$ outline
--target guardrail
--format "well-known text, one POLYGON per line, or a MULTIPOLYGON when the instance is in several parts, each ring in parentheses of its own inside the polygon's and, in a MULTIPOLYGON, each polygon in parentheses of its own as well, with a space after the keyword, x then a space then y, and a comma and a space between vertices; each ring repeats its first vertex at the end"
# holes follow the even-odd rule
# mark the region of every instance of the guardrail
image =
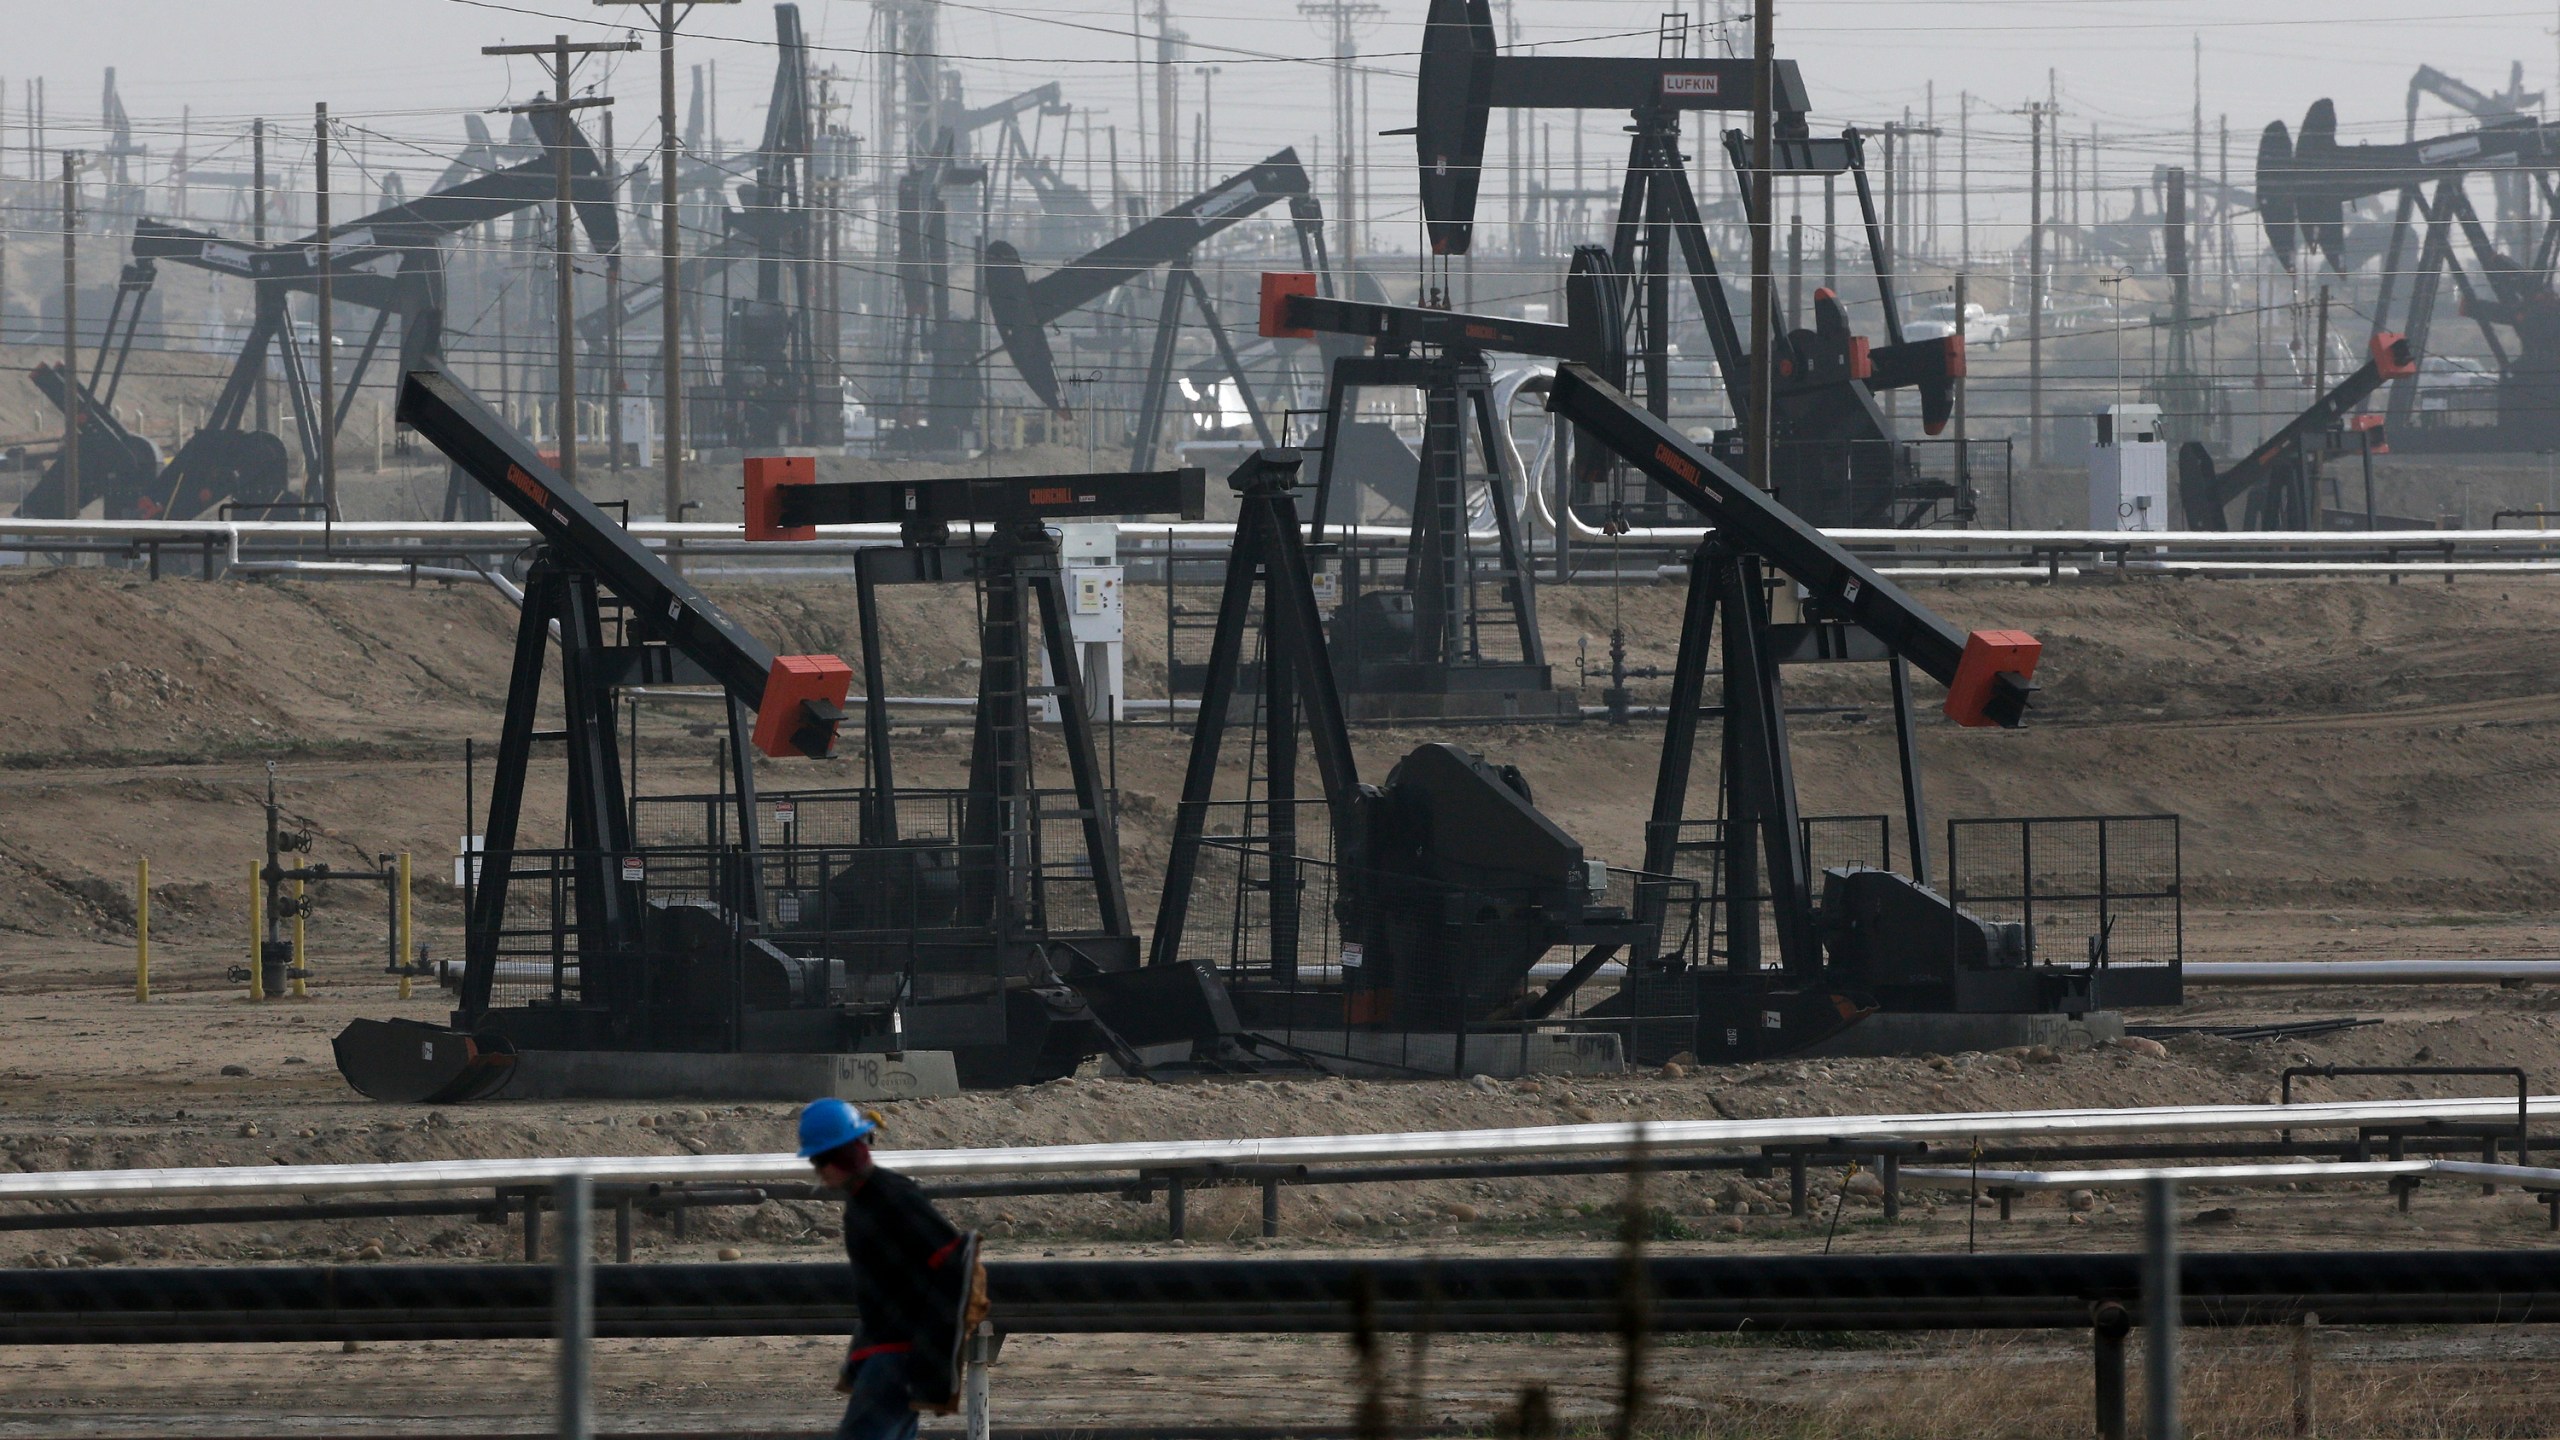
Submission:
MULTIPOLYGON (((1855 553, 1923 560, 1978 562, 2005 558, 2050 568, 2069 558, 2156 571, 2166 565, 2205 573, 2212 568, 2283 571, 2354 559, 2431 573, 2465 562, 2519 568, 2560 560, 2560 530, 2497 529, 2274 532, 1840 528, 1823 532, 1855 553)), ((250 548, 330 552, 370 558, 397 558, 397 547, 493 554, 520 549, 537 538, 531 527, 515 521, 81 520, 0 518, 0 549, 66 552, 85 549, 127 552, 212 548, 235 562, 250 548)), ((757 555, 780 561, 899 541, 897 526, 821 525, 816 539, 783 546, 748 542, 738 524, 640 520, 626 526, 637 539, 697 554, 757 555)), ((1124 550, 1135 552, 1186 545, 1220 546, 1232 539, 1232 525, 1220 522, 1116 522, 1124 550)), ((1676 553, 1700 542, 1703 528, 1650 529, 1624 542, 1626 549, 1676 553)), ((1401 546, 1409 537, 1401 527, 1364 526, 1327 533, 1356 542, 1401 546)))
MULTIPOLYGON (((2110 1137, 2337 1130, 2423 1132, 2457 1127, 2473 1135, 2485 1124, 2513 1131, 2520 1105, 2511 1097, 1798 1117, 1746 1120, 1652 1121, 1470 1130, 879 1152, 884 1162, 914 1179, 1195 1172, 1371 1162, 1559 1159, 1619 1155, 1673 1156, 1704 1150, 1762 1149, 1876 1153, 1933 1141, 2056 1141, 2110 1137)), ((789 1152, 721 1155, 541 1157, 347 1164, 127 1169, 0 1174, 0 1200, 210 1197, 270 1194, 308 1195, 547 1186, 572 1173, 598 1184, 808 1181, 808 1165, 789 1152)), ((2560 1117, 2560 1094, 2525 1099, 2525 1118, 2560 1117)))

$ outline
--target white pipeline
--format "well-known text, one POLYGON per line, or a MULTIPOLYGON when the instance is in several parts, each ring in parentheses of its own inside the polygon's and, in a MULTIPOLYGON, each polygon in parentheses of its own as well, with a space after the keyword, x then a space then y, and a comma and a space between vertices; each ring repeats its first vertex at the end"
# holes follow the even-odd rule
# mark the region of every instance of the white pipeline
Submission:
MULTIPOLYGON (((1231 1166, 1598 1156, 1812 1144, 1835 1150, 1888 1141, 1964 1142, 2385 1128, 2419 1129, 2514 1120, 2519 1102, 2509 1097, 2162 1107, 1639 1122, 1382 1134, 1127 1142, 956 1150, 882 1151, 884 1162, 911 1176, 1060 1175, 1231 1166)), ((727 1155, 543 1157, 329 1165, 287 1165, 0 1173, 0 1200, 31 1200, 434 1191, 551 1184, 573 1171, 600 1183, 807 1180, 809 1167, 790 1152, 727 1155)), ((2535 1096, 2525 1103, 2531 1117, 2560 1116, 2560 1096, 2535 1096)))

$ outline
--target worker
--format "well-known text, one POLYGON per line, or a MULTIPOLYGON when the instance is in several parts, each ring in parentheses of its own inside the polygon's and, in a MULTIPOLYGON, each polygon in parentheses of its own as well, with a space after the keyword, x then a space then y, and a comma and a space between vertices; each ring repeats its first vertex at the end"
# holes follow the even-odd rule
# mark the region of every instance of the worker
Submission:
POLYGON ((846 1194, 844 1239, 854 1273, 854 1297, 860 1322, 839 1376, 838 1391, 850 1397, 837 1440, 916 1440, 920 1409, 949 1414, 958 1400, 961 1344, 986 1313, 984 1278, 977 1259, 978 1235, 958 1229, 940 1214, 912 1180, 876 1166, 869 1142, 880 1120, 832 1097, 807 1104, 798 1122, 799 1155, 812 1164, 822 1185, 846 1194))

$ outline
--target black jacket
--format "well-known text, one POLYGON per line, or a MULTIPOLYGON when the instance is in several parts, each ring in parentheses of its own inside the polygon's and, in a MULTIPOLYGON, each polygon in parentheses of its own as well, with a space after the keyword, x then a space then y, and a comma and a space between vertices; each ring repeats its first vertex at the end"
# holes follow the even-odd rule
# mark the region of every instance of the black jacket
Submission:
POLYGON ((958 1304, 965 1301, 969 1279, 961 1232, 939 1214, 912 1179, 874 1167, 852 1186, 847 1198, 844 1229, 846 1249, 853 1268, 860 1328, 854 1343, 854 1358, 876 1351, 938 1345, 953 1329, 958 1304))

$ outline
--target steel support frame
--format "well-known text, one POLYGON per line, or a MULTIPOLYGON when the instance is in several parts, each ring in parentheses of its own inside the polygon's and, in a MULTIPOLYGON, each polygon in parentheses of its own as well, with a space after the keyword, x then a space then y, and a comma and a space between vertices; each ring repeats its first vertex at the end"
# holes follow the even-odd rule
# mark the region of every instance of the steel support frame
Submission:
MULTIPOLYGON (((1415 598, 1414 644, 1409 658, 1418 665, 1452 668, 1481 663, 1481 610, 1467 510, 1467 489, 1477 478, 1466 466, 1467 431, 1472 428, 1496 529, 1497 572, 1524 666, 1544 667, 1546 660, 1535 608, 1535 581, 1514 502, 1524 483, 1509 470, 1510 447, 1502 443, 1501 418, 1493 407, 1491 371, 1481 355, 1446 351, 1436 355, 1343 356, 1334 361, 1328 381, 1313 511, 1316 543, 1321 544, 1337 481, 1335 437, 1345 432, 1362 389, 1407 388, 1421 392, 1425 410, 1424 437, 1406 555, 1406 588, 1415 598)), ((1356 561, 1344 555, 1342 605, 1357 597, 1356 561)))
MULTIPOLYGON (((1266 793, 1273 814, 1294 810, 1296 736, 1303 718, 1337 837, 1357 824, 1358 772, 1314 594, 1312 567, 1292 488, 1301 460, 1295 450, 1263 451, 1244 488, 1181 794, 1149 954, 1150 965, 1178 964, 1210 806, 1214 798, 1220 751, 1235 697, 1258 594, 1264 626, 1263 666, 1266 694, 1280 687, 1270 678, 1285 671, 1287 704, 1264 706, 1263 754, 1276 757, 1285 745, 1292 760, 1276 766, 1266 793)), ((1358 868, 1337 854, 1344 885, 1356 884, 1358 868)))

